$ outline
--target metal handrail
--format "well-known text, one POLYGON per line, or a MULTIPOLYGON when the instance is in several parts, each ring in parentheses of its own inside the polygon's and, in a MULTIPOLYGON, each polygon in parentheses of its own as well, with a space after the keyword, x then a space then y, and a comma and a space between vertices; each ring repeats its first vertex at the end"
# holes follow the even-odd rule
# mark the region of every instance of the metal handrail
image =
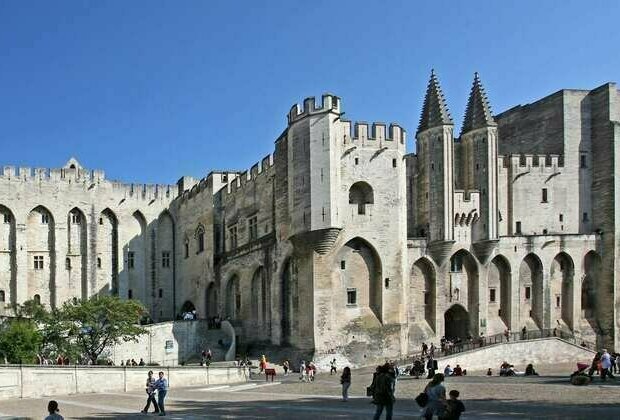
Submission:
MULTIPOLYGON (((488 336, 473 338, 469 340, 454 344, 448 348, 435 348, 434 354, 434 358, 442 357, 482 348, 487 346, 511 342, 532 340, 548 338, 558 338, 576 345, 589 349, 597 349, 596 344, 590 341, 585 340, 571 333, 556 329, 545 329, 541 330, 526 331, 525 335, 521 332, 510 332, 506 338, 505 332, 488 336)), ((420 352, 416 356, 429 356, 430 350, 425 355, 420 352)))

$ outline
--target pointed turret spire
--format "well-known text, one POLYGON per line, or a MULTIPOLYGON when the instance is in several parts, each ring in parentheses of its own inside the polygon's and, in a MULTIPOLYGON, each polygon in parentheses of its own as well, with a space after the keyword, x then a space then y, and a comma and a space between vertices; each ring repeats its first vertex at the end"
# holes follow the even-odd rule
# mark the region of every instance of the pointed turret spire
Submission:
POLYGON ((479 77, 477 71, 474 75, 474 80, 466 109, 464 121, 461 133, 463 134, 475 129, 497 125, 492 115, 491 109, 485 92, 479 77))
POLYGON ((431 74, 426 93, 417 133, 433 127, 444 125, 454 125, 446 105, 444 96, 433 68, 431 74))

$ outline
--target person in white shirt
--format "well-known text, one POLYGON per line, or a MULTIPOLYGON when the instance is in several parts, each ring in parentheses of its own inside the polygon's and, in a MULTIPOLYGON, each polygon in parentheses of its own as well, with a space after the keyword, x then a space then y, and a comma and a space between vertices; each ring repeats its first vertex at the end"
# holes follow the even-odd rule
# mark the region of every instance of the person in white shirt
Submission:
POLYGON ((601 376, 601 380, 606 381, 607 376, 608 376, 613 379, 614 377, 611 371, 612 364, 611 361, 611 356, 607 351, 606 349, 602 349, 601 362, 601 370, 602 368, 601 376))

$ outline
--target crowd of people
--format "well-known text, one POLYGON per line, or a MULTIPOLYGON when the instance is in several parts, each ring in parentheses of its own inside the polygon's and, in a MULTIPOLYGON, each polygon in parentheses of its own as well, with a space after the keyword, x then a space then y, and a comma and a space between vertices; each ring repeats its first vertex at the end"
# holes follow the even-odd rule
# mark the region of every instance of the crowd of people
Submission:
POLYGON ((595 374, 598 375, 603 382, 607 381, 607 378, 615 379, 614 373, 620 373, 620 354, 616 353, 610 353, 605 349, 601 349, 601 351, 597 352, 589 365, 585 363, 577 363, 577 370, 571 374, 571 383, 574 385, 586 385, 593 381, 595 374))
MULTIPOLYGON (((467 371, 459 363, 454 366, 446 365, 441 373, 436 373, 439 364, 435 358, 436 349, 434 345, 423 343, 421 352, 404 370, 400 369, 395 361, 389 361, 377 367, 373 375, 372 382, 367 388, 367 394, 375 405, 374 419, 380 419, 384 411, 388 420, 392 418, 395 401, 395 395, 398 379, 401 374, 419 377, 426 376, 430 381, 415 400, 421 408, 422 418, 431 419, 435 416, 441 419, 458 419, 465 410, 463 402, 459 400, 459 391, 454 389, 447 393, 444 384, 445 377, 467 376, 467 371)), ((577 385, 587 384, 592 381, 592 377, 597 373, 603 382, 608 378, 614 378, 614 374, 620 372, 620 354, 609 352, 603 349, 594 356, 591 364, 579 363, 578 370, 571 375, 571 382, 577 385)), ((161 371, 157 380, 149 370, 145 388, 147 399, 142 413, 148 413, 152 403, 155 413, 165 415, 165 399, 168 389, 168 382, 161 371)), ((532 363, 528 364, 523 372, 518 371, 513 364, 505 360, 499 367, 499 376, 539 376, 532 363)), ((303 382, 311 382, 315 380, 318 366, 312 361, 301 360, 299 364, 299 380, 303 382)), ((352 382, 352 372, 350 366, 345 366, 340 376, 340 382, 342 390, 342 401, 349 401, 349 392, 352 382)), ((61 419, 57 402, 51 400, 48 409, 50 415, 45 419, 56 420, 61 419)), ((266 356, 262 355, 258 362, 259 373, 267 373, 268 365, 266 356)), ((202 351, 202 364, 209 364, 213 356, 210 348, 202 351)), ((122 362, 120 366, 145 366, 144 360, 128 359, 126 363, 122 362)), ((330 377, 338 373, 337 358, 329 360, 330 377)), ((292 369, 289 360, 285 359, 281 363, 286 377, 292 369)), ((246 358, 237 360, 237 366, 251 366, 250 360, 246 358)), ((493 377, 493 369, 489 367, 485 375, 493 377)), ((65 364, 64 358, 59 357, 58 364, 65 364)), ((449 341, 442 341, 442 347, 449 341)))
POLYGON ((183 312, 180 317, 183 320, 196 320, 198 319, 198 315, 196 310, 194 309, 190 311, 183 312))

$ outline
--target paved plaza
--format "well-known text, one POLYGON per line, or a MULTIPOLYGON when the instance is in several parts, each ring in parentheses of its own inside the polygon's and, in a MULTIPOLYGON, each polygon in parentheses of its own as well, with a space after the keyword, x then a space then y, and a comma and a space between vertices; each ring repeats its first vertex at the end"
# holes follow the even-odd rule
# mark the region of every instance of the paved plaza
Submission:
MULTIPOLYGON (((346 403, 340 401, 339 376, 323 373, 312 383, 300 383, 296 374, 285 377, 279 376, 275 382, 269 383, 257 379, 245 384, 184 388, 172 383, 167 402, 168 419, 252 419, 269 418, 292 419, 371 419, 374 409, 364 390, 371 380, 371 369, 353 370, 352 398, 346 403)), ((597 377, 591 386, 577 387, 569 384, 565 372, 570 373, 572 366, 563 365, 548 368, 540 367, 539 372, 544 376, 527 378, 521 377, 504 378, 483 376, 482 372, 456 378, 447 378, 446 390, 459 389, 467 410, 463 418, 478 419, 513 418, 580 418, 613 419, 620 418, 620 380, 603 383, 597 377)), ((141 419, 155 416, 140 414, 146 399, 143 392, 103 394, 60 395, 53 397, 58 401, 64 418, 97 419, 141 419)), ((413 399, 424 387, 428 380, 400 377, 397 386, 397 400, 394 412, 394 418, 418 418, 420 411, 413 399)), ((51 398, 47 398, 0 401, 0 418, 43 418, 47 402, 51 398)))

